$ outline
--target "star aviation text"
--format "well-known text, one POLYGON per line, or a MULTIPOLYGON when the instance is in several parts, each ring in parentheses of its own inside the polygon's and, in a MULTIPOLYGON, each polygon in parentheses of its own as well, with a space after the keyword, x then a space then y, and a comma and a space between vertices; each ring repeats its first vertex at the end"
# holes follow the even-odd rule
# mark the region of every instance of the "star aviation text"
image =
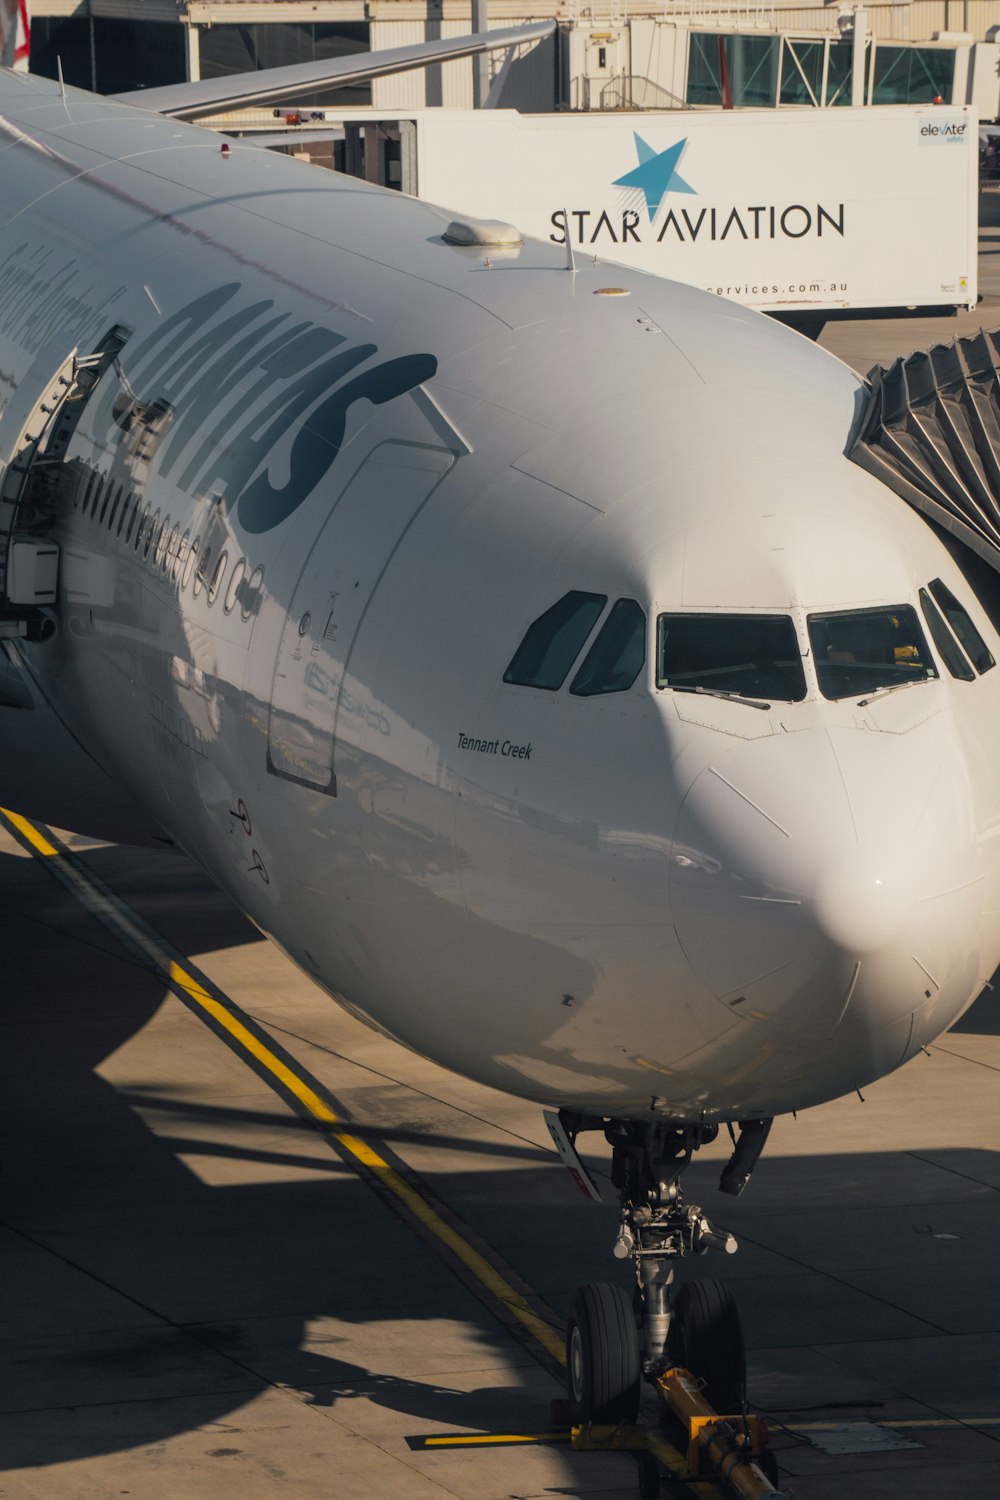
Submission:
MULTIPOLYGON (((658 227, 652 223, 647 232, 642 231, 640 214, 634 209, 617 210, 572 209, 568 211, 573 238, 577 244, 593 244, 602 238, 615 244, 652 242, 695 243, 700 237, 704 241, 724 241, 728 238, 761 241, 781 239, 823 238, 824 231, 845 236, 845 204, 839 203, 834 211, 819 204, 812 208, 797 203, 782 207, 767 205, 704 207, 694 212, 669 210, 658 227)), ((548 236, 553 243, 564 244, 566 239, 566 210, 558 209, 549 216, 554 231, 548 236)))
MULTIPOLYGON (((708 206, 697 209, 669 209, 657 227, 656 222, 668 193, 697 196, 699 191, 681 175, 677 167, 689 143, 685 137, 659 153, 635 131, 633 135, 638 165, 613 181, 612 186, 625 190, 627 197, 643 196, 649 228, 644 235, 639 211, 634 205, 618 209, 569 209, 572 236, 578 244, 594 244, 602 239, 615 244, 652 242, 693 243, 699 241, 724 241, 730 237, 756 241, 823 236, 824 229, 845 236, 844 203, 839 203, 834 211, 820 204, 811 207, 798 203, 784 205, 708 206)), ((550 216, 552 243, 564 244, 567 236, 567 209, 556 209, 550 216)))

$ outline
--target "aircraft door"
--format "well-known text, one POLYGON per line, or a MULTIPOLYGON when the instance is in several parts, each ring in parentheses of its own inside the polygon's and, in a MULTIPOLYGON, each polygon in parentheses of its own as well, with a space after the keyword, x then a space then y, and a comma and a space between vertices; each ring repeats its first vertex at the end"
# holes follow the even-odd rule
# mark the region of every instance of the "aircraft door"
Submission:
POLYGON ((268 769, 276 775, 336 796, 333 757, 338 708, 348 689, 351 654, 357 633, 381 577, 405 531, 459 456, 454 450, 431 444, 388 440, 377 445, 362 462, 329 515, 302 570, 291 601, 278 652, 269 720, 268 769))
POLYGON ((0 601, 13 605, 55 601, 55 578, 49 599, 33 592, 23 598, 12 594, 7 570, 16 533, 33 540, 50 539, 58 502, 70 498, 64 470, 67 451, 96 385, 127 342, 129 329, 115 324, 90 355, 81 355, 77 348, 66 350, 64 337, 53 340, 40 351, 28 373, 21 378, 6 406, 0 406, 0 601))
POLYGON ((624 71, 620 57, 620 37, 610 31, 592 34, 586 40, 584 80, 584 109, 594 109, 611 107, 605 95, 609 89, 614 89, 616 81, 624 71))

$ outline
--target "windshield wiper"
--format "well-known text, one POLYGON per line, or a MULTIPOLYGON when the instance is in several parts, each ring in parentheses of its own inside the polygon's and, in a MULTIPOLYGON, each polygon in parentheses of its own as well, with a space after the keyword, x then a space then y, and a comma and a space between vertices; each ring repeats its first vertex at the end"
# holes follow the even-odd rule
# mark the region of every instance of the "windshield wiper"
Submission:
POLYGON ((856 706, 865 707, 880 698, 896 691, 916 685, 921 682, 926 682, 932 680, 929 676, 892 684, 875 691, 865 698, 858 700, 856 706))
POLYGON ((666 685, 671 691, 713 696, 747 705, 757 709, 768 710, 772 707, 771 703, 759 699, 747 697, 737 692, 702 686, 675 685, 668 683, 666 685))

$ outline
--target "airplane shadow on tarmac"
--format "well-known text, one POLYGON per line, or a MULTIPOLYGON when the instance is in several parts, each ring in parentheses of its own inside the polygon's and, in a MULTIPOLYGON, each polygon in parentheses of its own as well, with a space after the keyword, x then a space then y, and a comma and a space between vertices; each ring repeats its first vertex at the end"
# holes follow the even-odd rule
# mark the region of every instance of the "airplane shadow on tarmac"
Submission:
MULTIPOLYGON (((114 1087, 97 1071, 158 1013, 164 992, 35 862, 0 854, 0 1167, 3 1184, 0 1245, 7 1369, 0 1380, 0 1449, 9 1468, 45 1465, 156 1442, 225 1420, 269 1387, 286 1386, 314 1405, 334 1407, 362 1398, 414 1420, 490 1430, 545 1425, 549 1416, 536 1390, 468 1388, 405 1376, 424 1319, 460 1325, 464 1343, 453 1369, 498 1366, 521 1355, 448 1270, 334 1154, 319 1163, 301 1123, 213 1096, 210 1077, 201 1103, 146 1080, 114 1087), (270 1169, 309 1167, 309 1179, 205 1183, 180 1157, 200 1150, 216 1164, 246 1160, 270 1169)), ((999 1180, 994 1153, 966 1150, 953 1171, 943 1149, 928 1159, 876 1149, 870 1153, 767 1160, 745 1200, 718 1198, 718 1163, 698 1162, 691 1172, 691 1195, 745 1240, 735 1271, 750 1341, 780 1373, 783 1349, 996 1328, 999 1308, 983 1308, 988 1247, 1000 1234, 999 1180), (947 1261, 951 1309, 927 1322, 922 1313, 947 1261), (854 1266, 859 1234, 880 1253, 854 1266), (897 1265, 905 1255, 909 1278, 901 1292, 897 1265), (955 1233, 935 1235, 937 1219, 955 1233)), ((514 1142, 497 1150, 513 1161, 485 1184, 473 1163, 435 1178, 435 1187, 555 1308, 565 1308, 575 1283, 616 1277, 609 1253, 616 1211, 585 1204, 559 1169, 539 1170, 547 1154, 514 1142)), ((88 864, 186 952, 253 942, 254 931, 186 861, 141 851, 101 849, 88 852, 88 864)), ((998 1034, 1000 993, 986 994, 960 1029, 998 1034)), ((164 1063, 164 1077, 191 1078, 183 1054, 164 1063)), ((731 1268, 714 1261, 696 1274, 723 1275, 731 1268)), ((783 1389, 764 1378, 761 1395, 783 1389)), ((418 1140, 417 1131, 383 1138, 418 1140)))
MULTIPOLYGON (((165 999, 162 984, 130 957, 33 861, 0 854, 0 1173, 0 1270, 7 1369, 0 1378, 0 1444, 5 1468, 40 1466, 160 1440, 219 1421, 274 1384, 288 1385, 314 1405, 330 1406, 362 1396, 415 1419, 472 1426, 526 1421, 525 1393, 458 1389, 385 1372, 341 1357, 335 1332, 306 1341, 307 1325, 326 1318, 352 1327, 383 1319, 407 1324, 407 1338, 418 1340, 421 1317, 467 1320, 474 1305, 451 1273, 331 1151, 328 1162, 297 1152, 313 1136, 294 1116, 172 1097, 168 1087, 113 1088, 97 1071, 153 1018, 165 999), (207 1186, 179 1157, 199 1150, 207 1156, 310 1171, 310 1180, 207 1186), (240 1146, 241 1126, 267 1128, 266 1149, 240 1146), (206 1124, 232 1127, 232 1145, 194 1136, 206 1124), (139 1109, 156 1116, 158 1134, 145 1125, 139 1109)), ((253 942, 256 932, 186 861, 148 851, 89 850, 87 864, 109 885, 120 890, 185 952, 253 942)), ((477 1311, 483 1365, 499 1364, 515 1351, 505 1330, 477 1311)), ((511 1154, 541 1162, 547 1154, 512 1142, 511 1154)), ((184 1077, 185 1058, 174 1057, 163 1072, 184 1077)), ((406 1369, 406 1351, 393 1350, 385 1364, 406 1369)))
POLYGON ((950 1028, 950 1034, 959 1033, 996 1036, 1000 1034, 1000 970, 991 979, 992 990, 986 990, 957 1023, 950 1028))

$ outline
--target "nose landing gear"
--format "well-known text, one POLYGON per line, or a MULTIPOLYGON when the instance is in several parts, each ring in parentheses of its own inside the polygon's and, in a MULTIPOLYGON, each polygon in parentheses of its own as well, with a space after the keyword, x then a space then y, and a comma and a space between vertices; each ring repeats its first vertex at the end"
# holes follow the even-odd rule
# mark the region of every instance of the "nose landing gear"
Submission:
MULTIPOLYGON (((556 1403, 564 1421, 568 1404, 573 1451, 629 1449, 636 1455, 640 1496, 651 1500, 659 1495, 662 1476, 691 1485, 708 1478, 737 1500, 790 1500, 789 1492, 779 1489, 777 1466, 764 1422, 747 1410, 745 1349, 738 1311, 729 1289, 719 1280, 687 1281, 671 1296, 676 1260, 717 1248, 731 1254, 738 1248, 734 1236, 713 1226, 699 1205, 684 1203, 679 1180, 696 1150, 718 1136, 717 1124, 655 1121, 606 1120, 561 1112, 545 1118, 561 1158, 587 1196, 600 1200, 600 1190, 576 1152, 575 1139, 582 1129, 602 1129, 613 1149, 612 1181, 620 1197, 620 1224, 612 1253, 633 1263, 633 1298, 618 1286, 602 1282, 578 1288, 570 1307, 566 1348, 569 1403, 556 1403), (637 1423, 642 1379, 654 1388, 659 1406, 656 1422, 637 1423)), ((720 1190, 737 1196, 746 1185, 769 1133, 771 1120, 742 1121, 731 1157, 721 1174, 720 1190)))
MULTIPOLYGON (((567 1331, 567 1363, 570 1412, 575 1423, 610 1424, 635 1421, 642 1378, 654 1384, 670 1367, 680 1367, 700 1378, 707 1403, 718 1413, 743 1414, 746 1401, 746 1356, 738 1310, 729 1290, 717 1279, 686 1283, 671 1297, 675 1260, 717 1248, 732 1254, 738 1247, 733 1235, 714 1227, 699 1206, 683 1202, 679 1179, 697 1149, 717 1137, 718 1125, 653 1121, 605 1121, 563 1113, 545 1116, 562 1158, 591 1197, 598 1194, 575 1150, 575 1138, 581 1129, 602 1129, 613 1148, 612 1181, 620 1196, 621 1219, 613 1254, 634 1264, 635 1286, 631 1306, 623 1289, 607 1283, 584 1285, 573 1297, 567 1331)), ((771 1121, 745 1121, 719 1187, 737 1195, 746 1184, 765 1141, 771 1121)))
POLYGON ((671 1300, 675 1260, 705 1253, 714 1246, 732 1254, 738 1247, 733 1235, 715 1228, 699 1206, 684 1203, 679 1179, 696 1149, 716 1137, 718 1126, 613 1121, 605 1131, 614 1149, 612 1179, 621 1197, 621 1222, 613 1253, 620 1259, 632 1259, 636 1281, 635 1308, 640 1327, 642 1375, 652 1382, 671 1365, 682 1365, 711 1385, 707 1398, 718 1412, 742 1411, 745 1399, 745 1354, 738 1313, 730 1293, 717 1281, 684 1285, 671 1300))

